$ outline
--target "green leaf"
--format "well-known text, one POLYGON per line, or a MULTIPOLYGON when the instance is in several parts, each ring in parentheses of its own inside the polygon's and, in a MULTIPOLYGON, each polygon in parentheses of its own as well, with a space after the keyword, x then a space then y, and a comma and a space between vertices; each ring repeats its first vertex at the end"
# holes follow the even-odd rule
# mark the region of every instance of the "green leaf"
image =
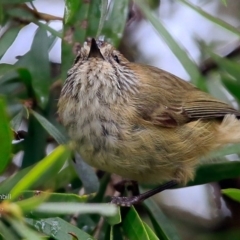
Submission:
POLYGON ((74 23, 74 22, 76 18, 76 15, 77 9, 78 11, 81 5, 81 1, 70 0, 66 0, 65 3, 64 21, 64 24, 70 24, 74 23))
POLYGON ((67 139, 56 127, 45 118, 33 110, 30 111, 33 115, 39 122, 46 131, 59 143, 57 144, 65 144, 67 143, 67 139))
POLYGON ((62 72, 62 79, 66 79, 67 72, 70 68, 72 64, 75 57, 74 54, 73 50, 74 48, 74 44, 78 43, 83 44, 83 43, 86 39, 86 34, 88 26, 90 19, 88 19, 89 10, 90 6, 90 2, 86 1, 79 1, 67 0, 65 1, 64 24, 64 35, 62 43, 62 64, 61 68, 62 72))
MULTIPOLYGON (((97 34, 99 27, 100 22, 101 14, 100 10, 107 10, 102 8, 104 5, 104 3, 102 6, 102 1, 96 0, 92 0, 88 3, 90 3, 89 8, 88 15, 86 19, 87 21, 87 25, 85 38, 88 37, 97 37, 97 34), (101 5, 101 9, 100 6, 101 3, 102 7, 101 5)), ((104 6, 107 8, 107 5, 104 6)))
MULTIPOLYGON (((70 165, 63 169, 57 174, 52 174, 48 177, 48 181, 43 182, 41 185, 42 189, 58 189, 62 187, 64 187, 70 183, 73 178, 77 178, 77 176, 72 166, 70 165)), ((1 182, 0 189, 0 194, 6 194, 10 193, 11 189, 31 170, 34 166, 30 166, 21 170, 12 176, 6 179, 5 181, 1 182)), ((36 182, 32 187, 38 187, 39 183, 36 182)), ((51 196, 50 194, 50 198, 51 200, 51 196)))
POLYGON ((219 181, 224 179, 235 178, 240 176, 240 161, 230 161, 232 162, 215 163, 203 165, 198 168, 196 172, 196 175, 194 180, 189 182, 187 186, 192 186, 206 183, 219 181))
POLYGON ((226 58, 221 57, 216 54, 212 52, 207 48, 206 48, 211 57, 223 71, 234 77, 238 82, 240 82, 239 78, 240 72, 240 64, 235 61, 230 60, 226 58))
POLYGON ((22 120, 25 114, 26 109, 22 107, 22 108, 17 115, 12 118, 11 123, 12 128, 16 131, 18 131, 20 126, 22 122, 22 120))
POLYGON ((158 238, 162 240, 180 240, 180 239, 173 224, 172 223, 163 213, 157 204, 150 198, 146 200, 145 199, 144 204, 145 206, 153 226, 156 234, 157 234, 158 238))
POLYGON ((143 223, 146 230, 150 240, 159 240, 159 239, 148 225, 144 222, 143 223))
POLYGON ((88 195, 82 195, 80 196, 76 194, 70 193, 56 193, 52 192, 36 191, 24 191, 21 195, 21 201, 14 203, 19 203, 20 205, 22 201, 26 201, 32 199, 36 197, 37 198, 43 196, 43 197, 47 196, 47 199, 44 201, 47 202, 72 202, 76 203, 77 202, 82 203, 87 201, 89 197, 88 195))
POLYGON ((37 206, 39 206, 43 201, 46 202, 55 204, 58 203, 62 204, 63 203, 81 203, 85 202, 89 199, 90 195, 84 195, 80 196, 75 194, 69 193, 54 193, 39 191, 24 191, 21 195, 21 200, 17 202, 15 202, 21 209, 25 214, 25 217, 38 218, 56 217, 60 215, 58 212, 52 213, 51 211, 49 212, 42 212, 35 210, 37 206))
POLYGON ((100 22, 101 14, 100 10, 103 12, 107 10, 102 8, 107 8, 107 6, 104 0, 100 2, 99 0, 85 1, 78 1, 66 0, 66 4, 64 16, 64 22, 66 27, 64 32, 67 34, 67 30, 68 31, 70 27, 78 30, 76 31, 73 30, 73 36, 71 36, 73 41, 83 43, 86 39, 88 37, 96 37, 100 22))
POLYGON ((216 17, 215 17, 204 11, 200 8, 196 6, 185 0, 179 0, 183 3, 194 10, 195 11, 201 15, 205 18, 216 24, 229 31, 237 35, 238 36, 240 36, 240 31, 236 28, 222 20, 216 17))
POLYGON ((238 202, 240 202, 240 191, 239 189, 229 188, 230 189, 225 189, 221 190, 222 193, 232 199, 238 202))
POLYGON ((240 101, 240 81, 237 81, 233 79, 229 78, 230 77, 224 74, 222 74, 221 77, 222 82, 230 93, 240 101))
POLYGON ((31 50, 22 57, 20 59, 16 64, 19 67, 24 67, 28 69, 31 75, 32 81, 32 87, 36 95, 39 105, 43 108, 45 107, 48 101, 50 84, 51 84, 50 77, 50 67, 48 53, 49 43, 49 39, 46 30, 41 27, 39 27, 35 35, 31 48, 31 50))
POLYGON ((87 194, 97 192, 99 188, 99 182, 95 172, 93 168, 83 161, 79 154, 76 153, 75 156, 75 163, 73 160, 72 163, 73 164, 75 170, 82 182, 84 187, 85 191, 87 194))
POLYGON ((6 194, 10 193, 10 192, 15 185, 33 168, 33 166, 30 166, 30 167, 23 169, 12 176, 6 179, 5 181, 1 182, 0 189, 0 194, 6 194))
POLYGON ((208 90, 210 94, 218 99, 220 99, 225 102, 229 104, 230 105, 232 104, 231 99, 230 101, 229 96, 224 87, 223 83, 222 83, 218 73, 212 73, 210 77, 209 75, 209 80, 205 83, 207 84, 208 90))
POLYGON ((111 178, 109 173, 105 173, 103 177, 101 178, 100 183, 99 189, 96 195, 93 199, 90 200, 90 202, 103 202, 104 200, 105 193, 109 183, 110 179, 111 178))
POLYGON ((121 223, 122 220, 121 217, 120 207, 117 207, 117 214, 114 214, 116 215, 110 217, 106 217, 106 221, 109 223, 107 224, 114 225, 121 223))
POLYGON ((43 23, 38 21, 34 21, 34 23, 43 29, 44 29, 49 32, 54 36, 59 38, 62 39, 62 31, 57 31, 49 26, 49 25, 43 23))
POLYGON ((174 39, 164 26, 157 18, 152 12, 149 7, 145 4, 143 0, 135 0, 135 1, 142 12, 154 27, 159 34, 178 59, 189 75, 191 79, 192 82, 199 88, 203 90, 206 90, 205 82, 202 77, 197 66, 188 56, 185 50, 179 46, 179 45, 174 39))
POLYGON ((108 224, 109 228, 110 226, 109 235, 108 232, 105 231, 105 239, 103 240, 124 240, 124 239, 126 240, 126 238, 124 238, 121 227, 121 225, 113 225, 109 226, 108 224))
POLYGON ((68 166, 64 167, 64 169, 60 169, 62 170, 57 174, 53 176, 52 175, 51 181, 46 181, 46 182, 42 184, 43 189, 59 189, 64 188, 69 185, 70 182, 74 190, 75 186, 73 183, 74 180, 78 185, 80 189, 81 185, 81 183, 72 165, 69 162, 68 166))
POLYGON ((19 208, 21 208, 22 211, 26 213, 34 209, 49 197, 49 193, 47 192, 43 192, 45 193, 38 194, 38 191, 35 191, 35 196, 31 197, 27 199, 22 199, 26 196, 21 195, 21 199, 20 201, 16 201, 15 204, 17 204, 19 208))
POLYGON ((3 239, 12 240, 16 240, 16 236, 12 231, 12 229, 9 229, 9 227, 5 225, 1 220, 0 222, 0 231, 1 235, 5 238, 3 239))
POLYGON ((44 219, 39 220, 27 219, 26 220, 27 223, 32 226, 40 232, 41 232, 49 236, 51 236, 55 239, 62 240, 75 240, 70 233, 72 233, 76 236, 78 240, 94 240, 94 238, 89 235, 75 226, 69 223, 58 217, 54 218, 50 218, 44 219))
MULTIPOLYGON (((4 75, 9 72, 11 72, 17 69, 17 68, 16 66, 11 64, 1 63, 0 66, 0 76, 4 75)), ((3 83, 2 80, 0 81, 1 85, 3 83)))
POLYGON ((0 60, 4 54, 5 54, 7 50, 12 44, 16 38, 21 28, 19 27, 13 27, 9 29, 8 29, 4 35, 2 37, 1 35, 0 44, 1 46, 0 51, 0 60))
POLYGON ((1 97, 0 99, 0 150, 0 162, 1 160, 0 169, 0 173, 3 172, 11 159, 10 157, 11 155, 12 143, 11 145, 12 137, 12 132, 10 127, 9 120, 7 116, 5 103, 3 99, 1 97))
POLYGON ((69 149, 65 146, 59 145, 53 152, 47 156, 41 161, 34 166, 13 188, 11 191, 12 200, 19 196, 23 190, 28 190, 34 183, 39 182, 45 182, 49 175, 56 174, 62 167, 65 162, 69 157, 70 153, 69 149))
POLYGON ((23 142, 23 147, 24 154, 22 162, 21 168, 25 168, 38 162, 45 156, 45 152, 47 143, 47 139, 48 135, 41 125, 35 118, 33 115, 29 115, 28 126, 28 130, 27 135, 23 142))
POLYGON ((141 219, 134 207, 131 207, 123 220, 123 226, 122 224, 123 229, 129 240, 134 240, 139 239, 150 240, 146 229, 145 228, 144 224, 141 219))
POLYGON ((106 19, 107 12, 108 0, 101 0, 100 10, 101 16, 100 15, 99 25, 97 33, 97 36, 99 36, 102 31, 104 24, 104 23, 106 19))
POLYGON ((102 31, 102 33, 106 38, 109 42, 111 42, 116 48, 119 44, 121 39, 122 39, 124 28, 125 30, 126 21, 128 16, 129 10, 129 1, 127 0, 123 0, 119 1, 111 1, 110 3, 109 10, 106 22, 105 21, 102 31))
POLYGON ((7 219, 8 221, 17 232, 22 238, 22 239, 29 240, 42 240, 42 238, 39 234, 28 227, 20 220, 18 220, 11 218, 8 217, 7 219))
POLYGON ((78 43, 83 44, 87 37, 96 37, 99 31, 102 27, 102 23, 107 6, 106 0, 76 1, 70 0, 66 0, 65 10, 64 17, 64 35, 62 43, 62 67, 61 65, 62 73, 62 79, 65 79, 67 72, 71 66, 75 57, 73 51, 76 47, 78 43))
POLYGON ((113 216, 117 214, 117 208, 115 205, 102 203, 103 204, 85 203, 71 203, 65 202, 59 203, 61 202, 56 202, 54 203, 44 203, 39 206, 34 210, 37 212, 47 213, 68 214, 78 214, 76 213, 87 214, 85 213, 91 214, 96 213, 105 216, 113 216))
POLYGON ((33 22, 35 19, 34 13, 33 15, 30 11, 27 11, 27 9, 22 8, 12 5, 11 7, 7 9, 7 13, 12 19, 16 18, 17 19, 21 19, 21 21, 33 22))

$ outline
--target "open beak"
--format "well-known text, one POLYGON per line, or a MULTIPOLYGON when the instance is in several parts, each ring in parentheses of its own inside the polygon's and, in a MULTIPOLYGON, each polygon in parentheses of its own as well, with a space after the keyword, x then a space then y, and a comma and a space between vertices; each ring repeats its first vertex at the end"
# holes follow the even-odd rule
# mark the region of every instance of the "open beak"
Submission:
POLYGON ((89 53, 88 58, 94 57, 95 58, 100 58, 104 59, 103 55, 102 55, 98 46, 95 39, 93 38, 92 37, 91 44, 91 45, 89 53))

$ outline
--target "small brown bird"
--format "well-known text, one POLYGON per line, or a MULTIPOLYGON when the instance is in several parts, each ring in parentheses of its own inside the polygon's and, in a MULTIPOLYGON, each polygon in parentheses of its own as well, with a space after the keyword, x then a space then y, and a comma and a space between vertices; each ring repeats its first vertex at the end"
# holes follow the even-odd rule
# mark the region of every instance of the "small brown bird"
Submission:
POLYGON ((158 192, 178 184, 185 184, 194 177, 194 169, 203 157, 229 143, 240 142, 240 121, 236 119, 240 116, 240 112, 225 103, 220 101, 201 91, 189 83, 167 72, 152 66, 138 64, 130 62, 109 43, 93 40, 89 42, 85 42, 78 54, 62 89, 58 105, 60 118, 74 144, 75 148, 86 162, 92 166, 105 171, 118 174, 128 179, 146 183, 165 184, 155 189, 131 198, 114 198, 112 202, 128 206, 140 202, 158 192))

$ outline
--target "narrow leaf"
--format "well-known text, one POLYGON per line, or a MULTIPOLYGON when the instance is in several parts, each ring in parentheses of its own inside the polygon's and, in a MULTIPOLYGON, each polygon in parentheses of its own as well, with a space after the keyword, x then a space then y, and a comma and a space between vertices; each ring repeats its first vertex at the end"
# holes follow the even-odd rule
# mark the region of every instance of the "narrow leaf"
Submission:
POLYGON ((221 78, 222 82, 230 93, 240 101, 240 81, 237 81, 224 74, 221 74, 221 78))
POLYGON ((108 4, 108 0, 101 0, 100 11, 101 15, 99 23, 98 31, 97 32, 97 36, 99 36, 102 31, 102 29, 104 25, 105 19, 106 21, 107 10, 108 4))
POLYGON ((85 191, 87 194, 97 192, 99 188, 99 182, 95 172, 91 166, 84 162, 80 155, 76 153, 75 156, 75 163, 73 160, 72 163, 73 164, 75 170, 82 182, 84 187, 85 191))
POLYGON ((33 110, 30 111, 33 115, 39 122, 46 131, 60 144, 66 144, 67 142, 67 140, 65 136, 51 123, 45 118, 33 110))
POLYGON ((145 4, 143 0, 135 0, 135 1, 140 9, 147 19, 148 20, 149 20, 156 30, 178 59, 189 75, 191 79, 192 82, 198 87, 203 90, 206 90, 206 87, 201 75, 197 66, 188 56, 185 50, 179 46, 179 45, 174 39, 164 26, 157 18, 152 12, 149 7, 145 4))
POLYGON ((4 54, 5 54, 7 50, 12 44, 16 38, 20 30, 20 27, 14 27, 9 29, 8 29, 6 33, 2 36, 1 35, 0 44, 1 48, 0 49, 0 60, 4 54))
POLYGON ((57 173, 61 168, 65 162, 68 157, 70 156, 70 152, 68 148, 65 146, 59 145, 53 152, 47 156, 41 161, 34 166, 13 188, 11 191, 12 200, 14 199, 20 195, 22 191, 27 190, 38 180, 42 181, 42 182, 46 181, 46 176, 53 173, 53 172, 57 173))
POLYGON ((1 182, 0 189, 0 194, 8 194, 17 183, 30 171, 31 168, 32 170, 33 166, 30 166, 30 167, 23 169, 18 172, 14 175, 6 179, 5 181, 1 182))
POLYGON ((16 236, 8 226, 6 225, 1 221, 0 222, 0 231, 1 235, 0 236, 4 237, 4 239, 11 240, 16 240, 16 236))
POLYGON ((29 240, 42 240, 42 238, 39 234, 28 227, 21 221, 16 220, 16 219, 11 218, 7 218, 8 221, 12 226, 18 233, 22 238, 22 239, 29 240))
POLYGON ((4 101, 1 97, 0 100, 0 122, 1 120, 0 127, 0 162, 1 160, 0 168, 0 173, 3 172, 6 167, 11 159, 10 157, 11 155, 11 149, 12 133, 6 111, 6 106, 4 101))
POLYGON ((122 220, 121 217, 120 207, 118 207, 117 210, 117 214, 114 214, 116 215, 110 217, 106 217, 106 221, 109 223, 107 224, 114 225, 121 223, 122 220))
POLYGON ((41 27, 39 27, 35 35, 31 48, 31 50, 22 57, 20 59, 16 64, 19 67, 26 67, 29 71, 31 75, 32 83, 32 87, 36 95, 39 105, 44 108, 48 102, 50 83, 51 85, 50 76, 50 68, 48 52, 49 44, 49 39, 46 30, 41 27))
POLYGON ((229 31, 237 35, 238 36, 240 36, 240 31, 236 28, 224 21, 219 18, 215 17, 204 11, 200 8, 189 2, 185 0, 179 0, 183 3, 194 10, 195 11, 201 15, 205 18, 216 24, 229 31))
POLYGON ((75 239, 82 240, 93 240, 95 239, 82 230, 58 217, 54 218, 50 218, 37 220, 30 219, 26 219, 26 222, 33 227, 39 231, 47 235, 47 236, 51 236, 55 239, 62 240, 71 240, 75 239), (78 238, 73 238, 71 234, 72 233, 78 238))
POLYGON ((223 71, 229 74, 235 78, 238 82, 240 82, 239 78, 240 72, 239 63, 235 61, 224 58, 214 53, 210 50, 207 47, 206 49, 211 57, 223 71))
POLYGON ((161 240, 180 240, 180 239, 173 224, 171 222, 163 213, 157 204, 150 198, 145 201, 144 202, 145 207, 146 207, 148 214, 152 222, 152 224, 157 235, 161 240))
POLYGON ((143 224, 146 230, 150 240, 159 240, 159 239, 155 234, 151 228, 144 222, 143 223, 143 224))
POLYGON ((240 202, 240 191, 239 189, 229 188, 230 189, 225 189, 221 190, 222 193, 232 199, 238 202, 240 202))
POLYGON ((144 224, 141 219, 134 207, 131 207, 123 220, 123 230, 127 236, 129 240, 134 240, 139 239, 150 240, 150 239, 146 230, 144 224))
POLYGON ((52 34, 52 35, 61 39, 62 39, 62 33, 61 31, 57 31, 49 26, 49 25, 43 23, 38 21, 33 22, 40 27, 41 27, 52 34))
POLYGON ((122 38, 126 23, 129 11, 129 1, 127 0, 122 0, 120 1, 111 1, 110 3, 109 10, 106 21, 103 26, 102 33, 106 38, 109 42, 111 42, 116 48, 119 44, 122 38))
POLYGON ((42 193, 40 194, 36 193, 38 191, 35 191, 35 195, 35 196, 26 199, 22 199, 25 196, 21 195, 21 199, 20 201, 15 202, 21 209, 25 213, 30 211, 34 209, 43 202, 49 197, 49 193, 47 192, 42 193))
POLYGON ((73 203, 63 202, 61 203, 58 202, 54 203, 44 203, 35 209, 36 212, 50 213, 67 214, 74 214, 79 213, 84 214, 88 213, 89 214, 97 213, 104 216, 113 216, 118 213, 117 212, 117 208, 115 205, 111 204, 107 204, 103 203, 101 204, 81 203, 73 203))
POLYGON ((206 183, 219 181, 224 179, 235 178, 240 176, 240 161, 229 161, 227 162, 219 163, 215 163, 203 165, 198 168, 196 172, 196 175, 194 180, 188 183, 188 186, 192 186, 206 183))
POLYGON ((12 128, 16 131, 18 131, 20 126, 22 122, 23 116, 24 118, 25 108, 22 108, 17 115, 16 114, 14 118, 12 118, 11 123, 12 128))
POLYGON ((21 202, 29 200, 34 198, 37 197, 41 198, 41 196, 46 197, 47 197, 45 201, 46 202, 67 202, 82 203, 87 201, 89 196, 87 195, 82 195, 80 196, 76 194, 70 193, 58 193, 42 191, 25 191, 21 194, 21 199, 23 200, 15 203, 17 203, 21 205, 21 202))

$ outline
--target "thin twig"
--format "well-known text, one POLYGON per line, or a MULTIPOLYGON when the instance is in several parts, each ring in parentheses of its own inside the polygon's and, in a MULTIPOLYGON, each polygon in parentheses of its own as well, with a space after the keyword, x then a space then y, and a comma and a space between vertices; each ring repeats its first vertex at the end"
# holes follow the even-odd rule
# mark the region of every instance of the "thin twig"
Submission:
POLYGON ((19 7, 28 11, 29 12, 37 18, 37 19, 46 21, 46 22, 58 20, 63 21, 63 18, 61 17, 56 16, 40 12, 37 11, 36 8, 33 9, 29 7, 29 6, 25 4, 21 4, 20 6, 19 4, 19 7))

